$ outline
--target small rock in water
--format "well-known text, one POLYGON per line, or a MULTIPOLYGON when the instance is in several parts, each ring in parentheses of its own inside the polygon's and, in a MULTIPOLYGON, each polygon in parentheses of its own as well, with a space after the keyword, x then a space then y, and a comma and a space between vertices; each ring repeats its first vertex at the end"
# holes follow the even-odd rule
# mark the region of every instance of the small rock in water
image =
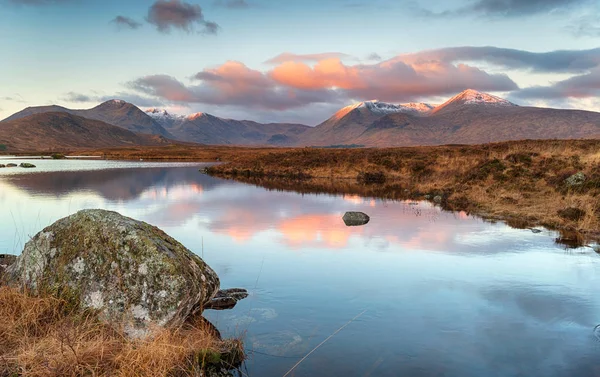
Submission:
POLYGON ((442 203, 443 199, 442 196, 438 195, 433 198, 433 201, 438 204, 442 203))
POLYGON ((22 168, 35 168, 36 166, 30 163, 21 163, 19 166, 22 168))
POLYGON ((246 289, 236 288, 231 289, 227 289, 218 291, 214 298, 206 304, 205 309, 221 310, 232 309, 236 305, 238 301, 248 297, 248 293, 246 289))
POLYGON ((13 167, 17 167, 17 164, 11 163, 6 164, 6 167, 9 168, 13 167))
POLYGON ((0 164, 0 168, 6 168, 6 165, 2 164, 0 164))
POLYGON ((366 214, 361 212, 346 212, 343 217, 343 220, 347 227, 348 226, 361 226, 366 224, 370 221, 370 217, 366 214))
POLYGON ((531 232, 537 234, 542 233, 542 230, 534 228, 533 229, 532 227, 531 232))

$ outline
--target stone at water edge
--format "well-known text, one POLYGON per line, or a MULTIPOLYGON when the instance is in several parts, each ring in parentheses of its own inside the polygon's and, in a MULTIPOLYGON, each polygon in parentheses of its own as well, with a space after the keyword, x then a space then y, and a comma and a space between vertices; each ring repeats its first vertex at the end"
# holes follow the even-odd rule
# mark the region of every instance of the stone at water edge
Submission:
POLYGON ((370 220, 370 218, 367 214, 360 212, 346 212, 343 217, 343 219, 344 223, 348 226, 359 226, 367 224, 370 220))
POLYGON ((18 165, 13 163, 10 163, 6 164, 6 167, 9 168, 13 167, 17 167, 18 165))
POLYGON ((215 272, 201 259, 175 240, 156 227, 121 215, 117 213, 103 210, 83 210, 69 217, 59 220, 36 235, 26 244, 22 254, 6 272, 9 284, 24 284, 35 293, 45 289, 58 292, 65 288, 86 307, 99 310, 100 319, 110 324, 122 325, 127 335, 133 338, 143 338, 151 334, 151 329, 155 327, 178 327, 189 317, 198 313, 219 291, 219 279, 215 272))
POLYGON ((218 291, 214 298, 205 306, 205 309, 222 310, 231 309, 236 306, 237 302, 248 297, 248 293, 246 289, 236 288, 232 288, 218 291))
POLYGON ((35 168, 37 167, 33 164, 29 163, 21 163, 19 166, 22 168, 35 168))
POLYGON ((2 281, 2 277, 4 273, 5 270, 11 265, 15 263, 17 257, 13 255, 5 254, 0 254, 0 282, 2 281))

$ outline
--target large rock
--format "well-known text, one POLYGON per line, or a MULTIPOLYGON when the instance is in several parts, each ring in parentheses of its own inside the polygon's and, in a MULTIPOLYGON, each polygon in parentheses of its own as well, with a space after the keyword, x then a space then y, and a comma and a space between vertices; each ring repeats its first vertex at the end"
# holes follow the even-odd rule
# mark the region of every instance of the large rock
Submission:
POLYGON ((370 221, 370 217, 364 213, 360 212, 346 212, 343 217, 343 220, 347 227, 348 226, 359 226, 367 224, 370 221))
POLYGON ((25 245, 24 251, 14 264, 7 269, 6 274, 11 284, 24 284, 35 293, 46 292, 65 294, 80 300, 84 307, 99 310, 101 319, 112 324, 122 324, 124 330, 130 337, 143 338, 150 334, 150 330, 156 327, 179 326, 190 316, 198 313, 219 291, 219 280, 215 272, 202 260, 178 242, 154 226, 106 210, 84 210, 59 221, 44 229, 25 245))

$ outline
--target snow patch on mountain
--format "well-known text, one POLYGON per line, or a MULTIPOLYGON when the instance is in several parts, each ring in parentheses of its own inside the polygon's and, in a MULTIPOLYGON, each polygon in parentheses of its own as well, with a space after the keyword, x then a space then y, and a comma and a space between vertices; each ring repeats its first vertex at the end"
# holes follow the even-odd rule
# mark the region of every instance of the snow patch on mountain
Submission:
POLYGON ((441 106, 452 103, 456 102, 460 102, 467 105, 480 104, 489 104, 499 106, 516 106, 516 105, 506 100, 496 96, 485 93, 482 93, 471 89, 467 89, 459 94, 452 98, 441 106))
POLYGON ((340 119, 352 111, 358 109, 364 109, 374 114, 381 115, 381 116, 396 113, 403 113, 417 115, 423 114, 430 111, 435 107, 429 104, 421 103, 393 104, 379 101, 380 100, 371 100, 357 103, 343 108, 334 115, 334 119, 340 119))

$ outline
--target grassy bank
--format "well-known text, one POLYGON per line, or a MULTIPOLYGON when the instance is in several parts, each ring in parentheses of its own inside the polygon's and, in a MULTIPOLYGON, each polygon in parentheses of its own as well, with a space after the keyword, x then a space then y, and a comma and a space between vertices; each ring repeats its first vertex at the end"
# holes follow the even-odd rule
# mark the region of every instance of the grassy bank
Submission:
POLYGON ((229 366, 240 358, 243 353, 241 342, 236 340, 222 341, 214 327, 200 318, 177 330, 163 330, 150 340, 138 341, 127 339, 117 330, 101 323, 93 312, 83 312, 67 302, 53 297, 32 297, 10 287, 0 287, 0 376, 13 377, 58 377, 93 376, 120 377, 163 376, 182 377, 205 376, 207 370, 229 366))
POLYGON ((433 199, 437 196, 443 206, 452 210, 462 210, 489 218, 505 220, 515 227, 544 226, 562 231, 565 242, 579 242, 582 235, 592 238, 600 236, 600 141, 551 141, 523 141, 471 146, 453 146, 371 149, 321 149, 307 148, 288 150, 270 150, 255 154, 242 153, 228 157, 229 163, 209 168, 209 174, 261 185, 269 188, 310 192, 350 193, 392 199, 433 199), (574 184, 568 178, 580 172, 585 175, 585 181, 574 184))

